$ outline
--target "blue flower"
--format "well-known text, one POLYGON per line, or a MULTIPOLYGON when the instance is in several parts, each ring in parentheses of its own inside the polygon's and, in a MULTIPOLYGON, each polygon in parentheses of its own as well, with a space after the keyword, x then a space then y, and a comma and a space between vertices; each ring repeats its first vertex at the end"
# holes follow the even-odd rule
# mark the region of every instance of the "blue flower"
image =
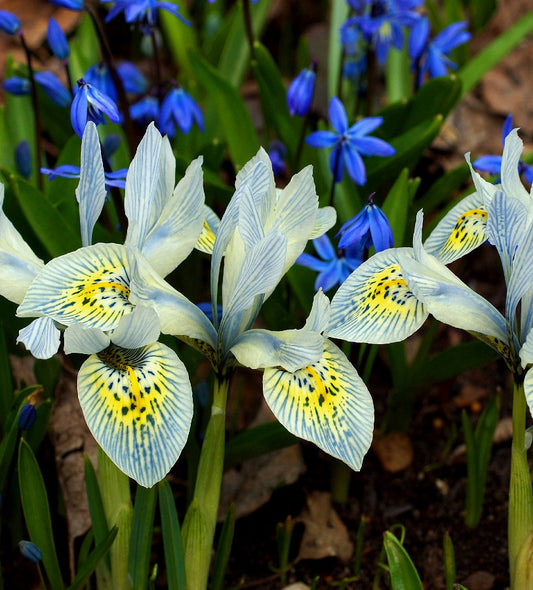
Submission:
POLYGON ((37 416, 37 412, 35 407, 32 403, 27 403, 22 406, 17 421, 18 428, 21 430, 29 430, 35 421, 37 416))
POLYGON ((159 118, 159 103, 157 98, 153 96, 146 96, 130 106, 130 115, 132 119, 142 126, 147 126, 150 122, 155 121, 159 118))
POLYGON ((74 130, 79 137, 82 137, 87 121, 92 121, 96 124, 105 124, 104 113, 113 122, 117 122, 121 119, 116 105, 111 98, 80 78, 78 85, 77 90, 71 106, 71 122, 74 130))
POLYGON ((23 555, 23 557, 34 563, 39 563, 42 559, 42 553, 38 546, 33 543, 32 541, 22 540, 18 543, 21 554, 23 555))
POLYGON ((268 152, 269 157, 272 164, 272 169, 275 177, 281 175, 286 169, 286 165, 284 159, 286 156, 286 148, 279 140, 275 140, 270 143, 269 147, 268 152))
POLYGON ((72 10, 79 11, 83 10, 84 6, 84 0, 50 0, 52 4, 61 7, 66 8, 72 10))
POLYGON ((354 217, 343 224, 336 236, 341 236, 339 243, 339 248, 349 248, 353 247, 364 251, 372 246, 374 246, 376 252, 388 249, 393 246, 393 236, 391 228, 387 218, 380 208, 373 202, 371 194, 368 204, 363 208, 361 212, 354 217))
POLYGON ((49 20, 47 31, 47 38, 48 44, 53 54, 59 59, 64 60, 68 58, 70 53, 68 42, 65 34, 56 20, 52 16, 49 20))
POLYGON ((430 24, 428 20, 421 17, 412 29, 409 41, 409 54, 414 63, 418 63, 419 67, 418 85, 420 85, 426 73, 431 77, 445 76, 448 72, 448 68, 456 70, 457 66, 448 56, 453 49, 469 40, 471 36, 465 29, 468 23, 464 22, 453 23, 441 31, 433 40, 429 41, 430 24))
POLYGON ((199 107, 192 97, 181 87, 171 89, 162 102, 158 124, 161 133, 166 134, 171 138, 176 135, 176 125, 180 128, 183 133, 187 134, 195 121, 202 132, 204 129, 203 116, 199 107))
POLYGON ((298 75, 291 83, 287 91, 287 105, 291 115, 305 116, 309 111, 313 98, 316 76, 314 69, 306 68, 301 71, 298 75))
MULTIPOLYGON (((92 66, 84 73, 83 80, 106 95, 116 103, 118 99, 118 93, 115 87, 112 77, 106 64, 102 62, 92 66)), ((134 94, 142 94, 148 90, 148 82, 146 78, 134 64, 130 62, 124 61, 117 66, 117 72, 122 82, 123 87, 126 92, 134 94)))
POLYGON ((330 157, 330 166, 336 182, 340 182, 343 176, 345 164, 350 176, 356 184, 364 185, 366 181, 366 170, 361 156, 390 156, 396 153, 394 148, 383 140, 373 137, 368 137, 367 134, 379 127, 384 120, 380 117, 370 117, 362 119, 349 127, 344 107, 338 98, 334 97, 330 100, 329 113, 330 123, 336 132, 328 131, 316 131, 306 138, 306 142, 313 147, 320 148, 334 147, 330 157))
POLYGON ((0 10, 0 29, 6 33, 11 35, 15 34, 20 30, 21 26, 19 19, 12 13, 8 11, 4 10, 0 10))
MULTIPOLYGON (((484 155, 475 160, 473 163, 474 168, 481 171, 486 172, 492 175, 499 177, 501 172, 502 156, 492 155, 484 155)), ((533 186, 533 166, 527 164, 521 159, 519 159, 518 168, 519 174, 524 176, 529 183, 533 186)), ((509 114, 504 123, 502 130, 502 145, 505 146, 505 140, 507 136, 513 128, 513 121, 512 114, 509 114)))
MULTIPOLYGON (((40 170, 42 174, 49 175, 50 180, 52 180, 59 177, 73 179, 80 179, 80 167, 72 165, 66 164, 65 165, 61 165, 54 169, 42 168, 40 170)), ((125 181, 128 169, 121 169, 113 172, 105 172, 105 186, 108 193, 111 187, 115 187, 125 189, 125 181)))
MULTIPOLYGON (((46 72, 36 72, 34 75, 35 80, 49 98, 56 104, 61 107, 66 107, 70 102, 71 98, 69 93, 56 75, 51 72, 46 72)), ((4 81, 3 86, 6 91, 19 96, 31 94, 31 84, 28 79, 17 76, 14 76, 4 81)))
POLYGON ((26 179, 30 177, 32 168, 31 163, 31 155, 30 148, 29 144, 27 140, 22 140, 15 149, 15 160, 17 168, 22 177, 26 179))
POLYGON ((342 284, 355 268, 357 268, 363 261, 364 250, 356 248, 340 249, 336 252, 327 235, 325 234, 313 240, 313 246, 320 258, 304 253, 297 258, 296 263, 316 271, 319 273, 315 281, 315 290, 321 289, 325 292, 338 285, 342 284))
MULTIPOLYGON (((155 25, 157 18, 157 10, 162 9, 171 13, 177 17, 188 26, 190 23, 180 15, 178 6, 170 2, 159 0, 117 0, 109 12, 106 18, 106 22, 108 22, 123 12, 127 23, 135 22, 152 27, 155 25)), ((114 0, 102 0, 104 4, 114 0)))

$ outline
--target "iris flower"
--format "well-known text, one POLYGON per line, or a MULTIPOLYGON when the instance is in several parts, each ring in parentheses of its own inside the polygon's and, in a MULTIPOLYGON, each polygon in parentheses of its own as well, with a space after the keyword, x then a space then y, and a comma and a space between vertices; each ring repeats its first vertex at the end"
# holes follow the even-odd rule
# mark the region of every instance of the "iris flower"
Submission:
POLYGON ((220 222, 213 246, 210 281, 211 285, 212 323, 196 305, 193 310, 183 296, 139 261, 133 271, 132 296, 135 302, 154 306, 159 316, 162 332, 176 336, 193 345, 208 357, 218 376, 228 376, 237 364, 263 371, 263 392, 267 402, 279 421, 295 435, 313 442, 326 452, 344 461, 354 469, 359 469, 372 438, 373 405, 366 387, 342 351, 323 335, 329 316, 329 299, 320 291, 316 294, 309 317, 302 328, 277 332, 253 328, 261 307, 285 273, 301 254, 308 240, 321 236, 335 222, 335 211, 330 207, 319 209, 310 166, 296 174, 284 190, 276 191, 270 159, 263 149, 241 169, 236 180, 236 190, 220 222), (219 300, 222 305, 221 317, 218 312, 219 300))
POLYGON ((92 244, 92 232, 104 203, 106 192, 100 145, 95 125, 89 122, 83 135, 80 180, 76 195, 79 204, 82 247, 45 264, 35 256, 3 213, 0 220, 0 294, 19 304, 17 316, 36 318, 19 333, 19 340, 38 358, 47 358, 57 352, 63 331, 65 352, 90 355, 79 370, 78 383, 79 400, 88 425, 98 443, 119 468, 142 485, 150 487, 165 475, 178 458, 186 441, 193 411, 192 390, 185 368, 173 350, 158 342, 160 323, 153 307, 131 302, 131 277, 138 258, 156 275, 162 277, 172 271, 193 249, 203 228, 204 202, 201 159, 193 161, 178 185, 174 186, 175 162, 168 139, 162 137, 153 125, 149 127, 129 168, 125 192, 125 211, 129 223, 125 244, 103 243, 92 244))
POLYGON ((328 148, 333 147, 330 157, 330 165, 335 181, 340 182, 343 176, 345 165, 350 176, 357 184, 362 185, 366 184, 366 172, 362 156, 379 156, 386 157, 395 154, 395 149, 385 141, 374 137, 370 137, 367 135, 381 125, 384 120, 380 117, 370 117, 362 119, 349 127, 346 112, 339 98, 333 97, 330 102, 329 109, 329 116, 330 122, 335 131, 317 131, 306 137, 306 142, 313 147, 320 148, 328 148))

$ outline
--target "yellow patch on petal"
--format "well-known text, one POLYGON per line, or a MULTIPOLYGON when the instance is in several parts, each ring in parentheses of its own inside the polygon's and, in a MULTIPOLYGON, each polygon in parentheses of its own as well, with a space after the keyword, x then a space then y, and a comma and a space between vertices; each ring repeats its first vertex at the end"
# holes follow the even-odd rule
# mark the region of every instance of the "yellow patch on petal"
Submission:
POLYGON ((209 225, 207 221, 208 220, 204 220, 203 228, 201 233, 195 246, 195 248, 203 252, 208 254, 212 254, 216 237, 216 235, 209 225))
POLYGON ((278 419, 289 431, 304 439, 312 441, 325 451, 351 465, 354 469, 358 469, 371 441, 373 421, 373 405, 366 387, 351 364, 342 352, 330 340, 325 340, 323 357, 317 362, 291 373, 279 368, 270 368, 265 370, 263 382, 264 394, 267 402, 278 419))
POLYGON ((481 206, 467 211, 460 215, 450 235, 447 240, 435 256, 443 263, 457 259, 478 246, 486 240, 485 230, 488 216, 486 211, 481 206))

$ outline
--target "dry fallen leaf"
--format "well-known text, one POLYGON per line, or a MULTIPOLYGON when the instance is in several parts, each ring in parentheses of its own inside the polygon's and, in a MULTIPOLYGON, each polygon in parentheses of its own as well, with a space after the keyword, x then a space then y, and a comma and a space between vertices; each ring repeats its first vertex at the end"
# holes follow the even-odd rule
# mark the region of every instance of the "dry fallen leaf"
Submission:
POLYGON ((305 528, 299 552, 298 559, 321 559, 327 557, 338 557, 343 560, 349 560, 353 553, 353 545, 349 538, 348 531, 331 504, 331 493, 315 491, 307 497, 307 509, 295 520, 304 524, 305 528))
POLYGON ((398 432, 391 432, 381 437, 375 437, 373 442, 372 447, 382 466, 387 472, 395 473, 405 469, 413 462, 413 449, 411 441, 406 434, 398 432))

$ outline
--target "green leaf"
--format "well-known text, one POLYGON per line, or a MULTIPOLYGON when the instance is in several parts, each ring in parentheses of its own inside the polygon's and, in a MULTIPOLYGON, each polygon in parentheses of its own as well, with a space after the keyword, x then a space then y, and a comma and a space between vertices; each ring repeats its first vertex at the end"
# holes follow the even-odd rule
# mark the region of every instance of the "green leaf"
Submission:
POLYGON ((468 6, 472 24, 474 31, 479 31, 487 24, 497 8, 497 4, 496 0, 468 0, 467 3, 468 6))
POLYGON ((28 443, 34 452, 36 452, 44 438, 48 427, 52 404, 50 400, 46 400, 39 404, 39 405, 36 409, 36 417, 35 421, 29 430, 25 434, 25 438, 28 443))
POLYGON ((298 438, 291 434, 279 422, 270 422, 246 430, 232 438, 226 445, 225 460, 225 469, 229 469, 245 460, 256 457, 271 451, 284 448, 298 442, 298 438))
POLYGON ((42 562, 46 571, 52 590, 60 590, 64 587, 57 557, 53 535, 50 513, 46 488, 36 458, 26 440, 20 439, 18 462, 20 496, 25 519, 31 541, 39 547, 42 553, 42 562))
POLYGON ((456 73, 462 82, 462 97, 466 94, 480 81, 483 76, 497 64, 515 47, 533 30, 533 11, 522 18, 515 24, 506 30, 484 49, 468 60, 467 63, 456 73))
POLYGON ((331 5, 331 13, 329 29, 329 36, 328 59, 327 69, 328 75, 328 99, 338 94, 339 79, 341 72, 342 44, 340 38, 340 29, 342 25, 348 18, 350 9, 348 3, 344 0, 332 0, 331 5))
POLYGON ((52 397, 56 386, 59 380, 61 367, 59 361, 55 356, 49 359, 36 359, 34 363, 34 372, 37 382, 41 384, 47 396, 52 397))
POLYGON ((0 422, 2 426, 2 430, 4 429, 8 412, 13 402, 13 384, 11 376, 11 368, 10 366, 3 322, 0 326, 0 422))
POLYGON ((131 534, 131 540, 128 567, 128 572, 134 589, 141 590, 147 587, 148 582, 154 517, 157 497, 157 487, 147 488, 138 485, 136 493, 131 534))
MULTIPOLYGON (((243 4, 240 2, 235 6, 229 31, 227 35, 225 44, 222 50, 217 69, 222 77, 229 82, 229 84, 235 88, 239 88, 243 82, 250 56, 250 47, 245 28, 243 4)), ((254 35, 254 40, 259 37, 265 25, 270 5, 269 0, 260 0, 254 5, 250 6, 252 30, 254 35)))
MULTIPOLYGON (((188 26, 170 12, 161 9, 158 13, 165 36, 165 40, 171 54, 174 62, 182 74, 189 78, 194 78, 194 70, 189 59, 189 53, 197 47, 196 31, 193 26, 188 26)), ((190 20, 188 14, 186 2, 182 0, 170 0, 179 7, 180 13, 184 18, 190 20)))
POLYGON ((470 171, 465 161, 465 163, 437 178, 422 197, 416 201, 417 209, 423 208, 426 211, 434 211, 443 203, 470 177, 470 171))
POLYGON ((109 532, 105 539, 99 544, 95 548, 84 561, 78 571, 72 583, 67 590, 76 590, 82 587, 94 571, 102 558, 107 554, 118 532, 118 528, 115 525, 109 532))
POLYGON ((210 588, 210 590, 223 590, 223 586, 225 574, 231 550, 235 527, 236 515, 235 507, 232 503, 228 509, 220 535, 218 546, 216 552, 210 588))
POLYGON ((86 454, 84 457, 84 467, 85 481, 89 508, 96 546, 102 543, 109 533, 109 530, 101 495, 95 471, 91 461, 86 454))
POLYGON ((403 169, 388 194, 383 204, 382 210, 387 217, 392 229, 395 242, 395 246, 403 246, 411 197, 410 198, 408 171, 407 169, 403 169))
POLYGON ((189 55, 196 74, 200 82, 205 88, 214 105, 220 125, 227 143, 232 160, 237 169, 242 167, 249 159, 255 155, 259 147, 259 141, 249 113, 239 93, 214 67, 209 64, 196 52, 189 55))
POLYGON ((163 480, 158 484, 159 502, 164 552, 166 565, 168 590, 186 590, 185 567, 181 534, 176 508, 170 485, 167 480, 163 480))
POLYGON ((445 578, 446 590, 454 590, 454 586, 456 575, 455 554, 452 540, 448 532, 444 532, 443 545, 444 564, 445 578))
POLYGON ((31 227, 41 242, 52 258, 81 247, 81 239, 72 229, 72 223, 66 220, 48 200, 46 196, 28 183, 18 178, 6 169, 0 168, 9 184, 9 189, 11 190, 31 227))
POLYGON ((393 533, 387 531, 384 535, 384 546, 389 565, 391 584, 392 590, 423 590, 422 584, 415 567, 411 559, 403 546, 393 533))

